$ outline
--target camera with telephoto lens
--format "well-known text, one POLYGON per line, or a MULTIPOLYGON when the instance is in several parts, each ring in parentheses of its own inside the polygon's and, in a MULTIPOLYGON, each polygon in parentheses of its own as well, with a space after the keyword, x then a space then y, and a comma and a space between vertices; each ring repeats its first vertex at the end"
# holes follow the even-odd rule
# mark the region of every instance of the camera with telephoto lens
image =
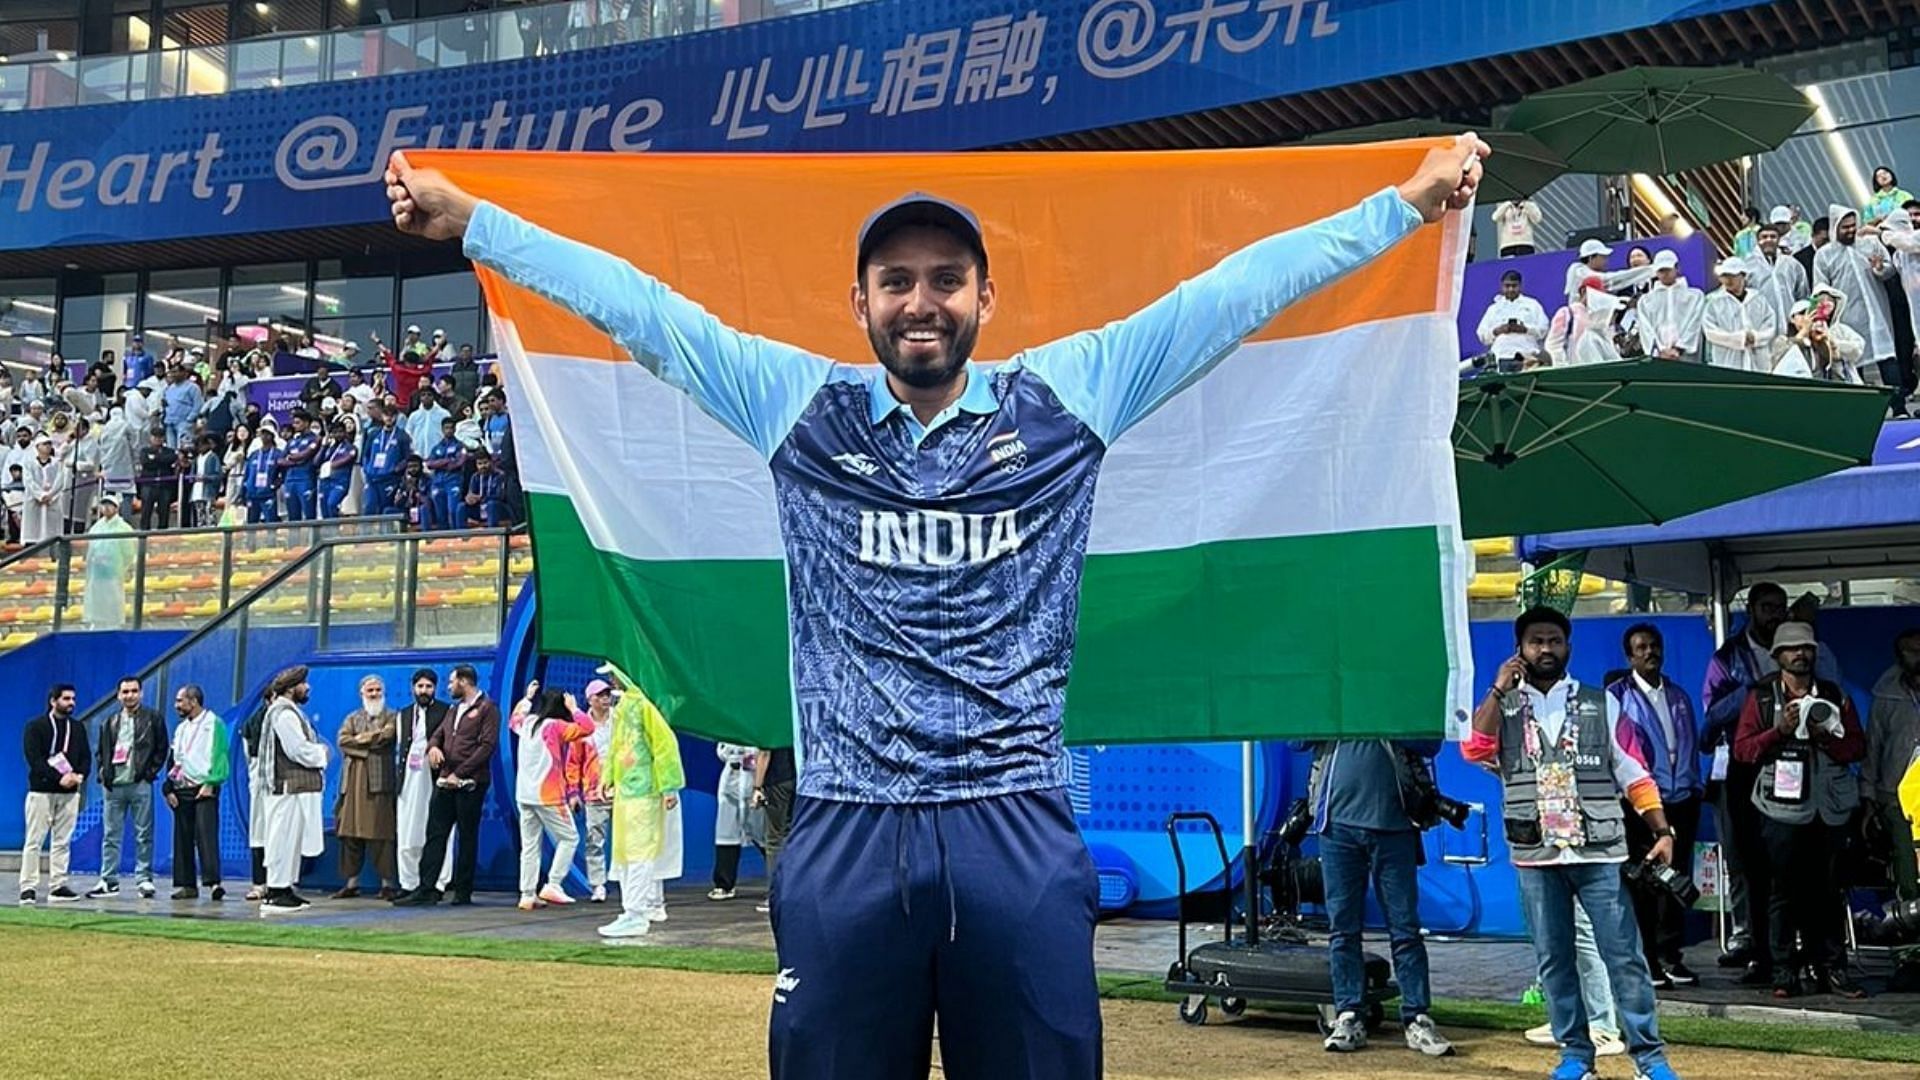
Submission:
POLYGON ((1880 928, 1885 940, 1894 943, 1920 942, 1920 899, 1911 899, 1896 903, 1889 908, 1880 928))
POLYGON ((1625 870, 1628 880, 1640 885, 1655 885, 1666 890, 1681 906, 1683 910, 1690 910, 1701 896, 1700 890, 1690 877, 1669 865, 1658 863, 1648 859, 1631 865, 1625 870))
POLYGON ((1422 830, 1434 828, 1444 821, 1457 829, 1463 829, 1474 808, 1469 804, 1450 798, 1439 791, 1429 764, 1417 755, 1401 751, 1410 783, 1409 798, 1410 816, 1415 825, 1422 830))

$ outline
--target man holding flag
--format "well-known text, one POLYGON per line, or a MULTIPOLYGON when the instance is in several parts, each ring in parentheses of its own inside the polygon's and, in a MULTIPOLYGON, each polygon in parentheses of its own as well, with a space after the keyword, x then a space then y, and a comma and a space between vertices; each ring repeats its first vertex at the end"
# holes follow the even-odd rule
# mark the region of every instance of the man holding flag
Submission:
POLYGON ((1300 298, 1375 259, 1419 228, 1471 203, 1488 149, 1476 136, 1430 152, 1412 178, 1340 214, 1255 242, 1128 318, 1027 352, 987 370, 970 355, 997 302, 980 221, 961 205, 928 195, 906 195, 872 214, 858 232, 851 310, 880 364, 874 373, 734 330, 628 262, 538 227, 395 155, 386 177, 394 221, 404 231, 434 239, 459 238, 476 264, 594 323, 650 372, 754 447, 773 473, 786 545, 800 797, 772 901, 779 960, 770 1036, 771 1075, 779 1079, 925 1076, 937 1016, 945 1075, 958 1078, 1090 1078, 1101 1074, 1100 1012, 1091 954, 1098 886, 1066 799, 1062 713, 1096 478, 1107 447, 1300 298))

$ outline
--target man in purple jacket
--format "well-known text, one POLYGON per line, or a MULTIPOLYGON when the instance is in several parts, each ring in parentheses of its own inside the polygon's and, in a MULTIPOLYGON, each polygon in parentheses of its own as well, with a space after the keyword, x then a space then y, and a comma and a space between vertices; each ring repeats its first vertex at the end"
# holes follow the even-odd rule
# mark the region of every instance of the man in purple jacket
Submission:
MULTIPOLYGON (((1703 789, 1699 766, 1693 704, 1686 692, 1663 674, 1664 638, 1652 623, 1637 623, 1624 632, 1621 645, 1631 670, 1606 688, 1619 704, 1622 723, 1631 724, 1645 754, 1647 767, 1656 784, 1674 839, 1671 866, 1691 877, 1703 789)), ((1696 985, 1699 978, 1682 963, 1685 912, 1668 889, 1629 878, 1628 885, 1654 985, 1657 989, 1696 985)), ((1636 814, 1626 814, 1630 861, 1643 860, 1656 839, 1636 814)))

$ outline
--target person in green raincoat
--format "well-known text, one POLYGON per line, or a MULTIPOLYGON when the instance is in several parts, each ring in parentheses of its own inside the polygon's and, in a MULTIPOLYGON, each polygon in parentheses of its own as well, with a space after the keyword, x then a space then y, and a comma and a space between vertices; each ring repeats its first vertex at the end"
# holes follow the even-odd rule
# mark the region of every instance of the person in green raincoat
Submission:
POLYGON ((118 499, 108 495, 99 502, 97 519, 87 530, 85 585, 83 604, 83 622, 91 630, 118 629, 124 627, 127 573, 136 553, 137 541, 130 538, 112 538, 134 531, 120 514, 118 499))
POLYGON ((677 739, 661 712, 624 673, 610 664, 601 670, 616 683, 618 700, 612 714, 613 731, 601 778, 612 800, 612 848, 608 877, 620 883, 623 911, 619 917, 598 931, 603 937, 620 938, 645 936, 653 922, 666 920, 664 882, 682 875, 683 845, 679 792, 685 783, 677 739))

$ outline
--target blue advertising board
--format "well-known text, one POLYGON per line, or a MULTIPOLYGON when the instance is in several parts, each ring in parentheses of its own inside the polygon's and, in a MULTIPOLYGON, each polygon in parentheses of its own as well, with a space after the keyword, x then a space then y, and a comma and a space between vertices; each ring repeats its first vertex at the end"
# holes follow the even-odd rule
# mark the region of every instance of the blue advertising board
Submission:
POLYGON ((990 146, 1292 94, 1745 7, 1763 0, 1559 0, 1499 5, 1463 0, 878 0, 870 3, 709 32, 543 57, 276 89, 0 114, 0 250, 167 239, 378 222, 385 216, 378 179, 388 154, 411 146, 606 151, 768 151, 954 150, 990 146))

